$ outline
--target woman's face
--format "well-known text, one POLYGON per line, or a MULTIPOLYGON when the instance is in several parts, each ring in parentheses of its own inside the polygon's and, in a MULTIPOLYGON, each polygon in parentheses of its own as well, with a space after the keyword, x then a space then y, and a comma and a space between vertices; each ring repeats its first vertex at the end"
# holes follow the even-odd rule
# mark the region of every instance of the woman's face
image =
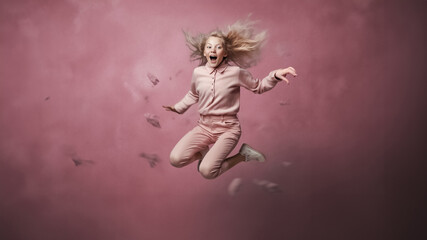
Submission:
POLYGON ((222 38, 210 36, 207 40, 205 45, 204 54, 207 60, 207 64, 211 67, 214 68, 218 66, 223 60, 227 55, 224 48, 224 42, 222 38))

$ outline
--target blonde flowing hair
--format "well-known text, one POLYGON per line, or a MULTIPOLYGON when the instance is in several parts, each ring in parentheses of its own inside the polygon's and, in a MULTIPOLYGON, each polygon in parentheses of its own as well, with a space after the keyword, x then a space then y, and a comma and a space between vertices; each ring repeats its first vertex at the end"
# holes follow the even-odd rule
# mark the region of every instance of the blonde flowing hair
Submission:
POLYGON ((223 39, 225 51, 227 53, 226 62, 232 62, 236 65, 243 68, 248 68, 257 64, 261 52, 261 48, 266 38, 266 31, 256 34, 254 32, 254 27, 255 21, 250 21, 248 17, 246 20, 240 20, 231 25, 229 25, 227 31, 224 31, 217 29, 207 34, 199 34, 195 36, 191 36, 188 32, 184 32, 187 44, 191 52, 191 59, 193 60, 200 61, 200 65, 206 64, 207 60, 204 55, 204 50, 206 42, 209 37, 217 37, 223 39))

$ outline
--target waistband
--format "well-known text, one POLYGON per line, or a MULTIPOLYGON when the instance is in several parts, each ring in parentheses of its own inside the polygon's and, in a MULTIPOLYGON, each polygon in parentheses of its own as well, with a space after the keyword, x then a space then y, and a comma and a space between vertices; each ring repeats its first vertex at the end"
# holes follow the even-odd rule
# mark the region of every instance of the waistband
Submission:
POLYGON ((202 120, 206 120, 221 121, 227 120, 238 119, 237 115, 235 114, 233 115, 200 115, 200 119, 202 120))

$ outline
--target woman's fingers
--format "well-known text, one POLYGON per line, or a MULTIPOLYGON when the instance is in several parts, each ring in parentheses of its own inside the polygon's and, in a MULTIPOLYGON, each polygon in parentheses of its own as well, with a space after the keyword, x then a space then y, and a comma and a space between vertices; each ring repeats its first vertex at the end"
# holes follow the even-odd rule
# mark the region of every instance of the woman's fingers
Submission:
POLYGON ((161 107, 165 108, 166 111, 171 111, 174 109, 170 106, 163 106, 161 107))
POLYGON ((287 68, 278 70, 277 75, 277 77, 286 82, 286 84, 289 84, 289 80, 286 77, 287 74, 290 74, 294 76, 295 78, 297 75, 296 71, 293 67, 289 67, 287 68))
POLYGON ((172 106, 161 106, 167 111, 171 111, 177 113, 178 113, 174 107, 172 106))
POLYGON ((295 78, 297 75, 296 70, 292 67, 288 67, 289 73, 293 75, 295 78))

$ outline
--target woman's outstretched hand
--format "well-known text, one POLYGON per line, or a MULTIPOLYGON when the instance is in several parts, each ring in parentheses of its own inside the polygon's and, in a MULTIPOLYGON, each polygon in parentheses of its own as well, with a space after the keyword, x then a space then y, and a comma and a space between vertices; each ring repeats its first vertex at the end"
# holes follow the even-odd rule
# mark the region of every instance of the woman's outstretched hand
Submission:
POLYGON ((286 77, 287 74, 290 74, 294 76, 295 78, 297 75, 295 69, 292 67, 287 67, 289 68, 281 69, 277 70, 275 73, 275 77, 284 81, 288 84, 289 84, 289 81, 286 77))
POLYGON ((172 106, 161 106, 167 111, 171 111, 177 113, 178 113, 174 107, 172 106))

